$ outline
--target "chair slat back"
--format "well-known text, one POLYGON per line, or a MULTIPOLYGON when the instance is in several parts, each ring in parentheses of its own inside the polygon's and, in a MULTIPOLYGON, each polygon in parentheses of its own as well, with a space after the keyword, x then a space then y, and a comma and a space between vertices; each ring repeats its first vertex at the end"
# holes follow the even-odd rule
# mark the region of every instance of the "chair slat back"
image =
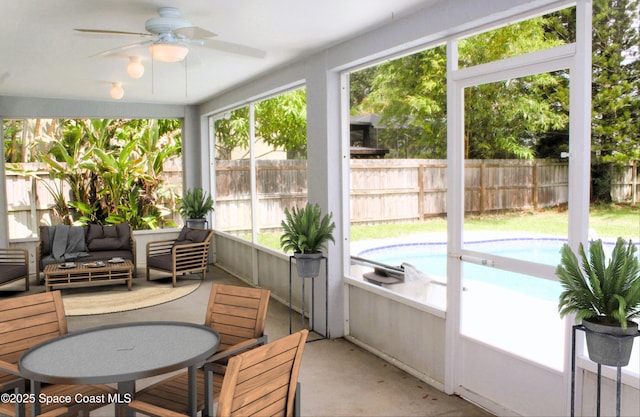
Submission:
MULTIPOLYGON (((67 333, 67 324, 60 291, 52 291, 43 293, 12 298, 0 302, 0 359, 13 364, 17 364, 20 357, 26 350, 39 343, 67 333)), ((5 382, 17 378, 13 375, 0 371, 0 385, 5 382)))
POLYGON ((255 415, 284 416, 288 417, 293 416, 296 385, 304 348, 308 334, 308 330, 303 330, 230 358, 221 388, 217 411, 217 416, 251 416, 255 415))
POLYGON ((270 290, 266 289, 219 284, 213 284, 210 295, 205 321, 205 325, 217 331, 220 336, 220 343, 219 352, 246 340, 261 337, 264 333, 270 290))

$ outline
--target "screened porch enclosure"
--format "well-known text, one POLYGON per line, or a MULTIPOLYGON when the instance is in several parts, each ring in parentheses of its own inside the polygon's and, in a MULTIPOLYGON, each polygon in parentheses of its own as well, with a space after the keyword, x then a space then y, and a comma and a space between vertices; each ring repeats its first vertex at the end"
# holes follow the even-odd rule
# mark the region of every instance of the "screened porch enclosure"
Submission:
MULTIPOLYGON (((424 1, 424 8, 402 19, 391 18, 386 23, 350 39, 343 39, 321 51, 311 51, 300 59, 240 85, 233 86, 208 100, 190 105, 98 102, 48 98, 0 97, 0 115, 3 119, 29 117, 80 117, 179 118, 183 120, 183 187, 202 187, 215 195, 218 187, 216 133, 227 113, 246 110, 248 153, 228 157, 228 170, 245 169, 241 183, 231 184, 244 193, 243 198, 222 200, 209 220, 216 230, 211 256, 216 265, 249 284, 270 289, 274 298, 288 305, 290 290, 294 309, 310 305, 311 287, 302 295, 301 279, 293 275, 293 288, 289 287, 290 257, 258 240, 260 231, 277 228, 277 211, 302 200, 318 203, 324 211, 332 212, 336 221, 335 243, 326 248, 327 262, 319 274, 329 280, 315 280, 315 317, 329 317, 326 329, 323 320, 316 320, 317 329, 333 338, 343 337, 448 394, 458 395, 499 415, 569 415, 571 318, 559 322, 551 302, 523 305, 506 296, 487 308, 486 289, 469 283, 471 267, 479 266, 483 276, 498 271, 529 276, 539 282, 554 281, 554 268, 535 259, 523 260, 468 246, 469 225, 464 218, 465 209, 508 203, 508 190, 498 190, 481 204, 477 173, 465 173, 465 93, 482 85, 561 70, 570 73, 570 128, 569 157, 556 163, 566 169, 566 183, 556 184, 547 198, 567 201, 569 214, 564 237, 573 246, 588 241, 590 144, 591 0, 535 0, 424 1), (445 271, 444 302, 430 303, 363 280, 364 266, 352 264, 351 224, 358 198, 373 198, 351 179, 358 164, 350 159, 349 74, 362 68, 428 48, 446 45, 446 162, 432 178, 436 182, 446 176, 446 190, 417 186, 405 191, 414 204, 398 217, 424 217, 426 209, 446 212, 446 227, 440 236, 445 244, 445 271), (259 191, 257 173, 271 162, 261 162, 255 134, 260 124, 254 123, 257 103, 305 87, 306 189, 287 195, 284 201, 273 202, 259 191), (568 44, 471 66, 461 64, 458 43, 470 36, 575 5, 577 39, 568 44), (516 319, 522 310, 540 308, 555 324, 551 333, 538 326, 535 335, 514 346, 500 343, 494 333, 482 332, 474 320, 516 308, 516 319), (542 343, 540 335, 554 339, 546 344, 554 356, 552 363, 544 363, 523 350, 542 343), (218 221, 234 226, 227 229, 218 228, 218 221), (483 294, 479 303, 473 294, 483 294)), ((595 368, 578 345, 577 415, 595 415, 595 368)), ((622 415, 636 416, 640 400, 640 377, 626 370, 623 376, 622 415)), ((604 370, 603 407, 609 407, 615 399, 615 371, 604 370)), ((276 193, 288 192, 285 186, 294 169, 302 169, 295 155, 279 155, 290 168, 274 189, 276 193)), ((0 193, 0 220, 7 228, 7 193, 0 193)), ((528 204, 544 204, 539 196, 528 204)), ((12 245, 25 244, 7 240, 12 245)))

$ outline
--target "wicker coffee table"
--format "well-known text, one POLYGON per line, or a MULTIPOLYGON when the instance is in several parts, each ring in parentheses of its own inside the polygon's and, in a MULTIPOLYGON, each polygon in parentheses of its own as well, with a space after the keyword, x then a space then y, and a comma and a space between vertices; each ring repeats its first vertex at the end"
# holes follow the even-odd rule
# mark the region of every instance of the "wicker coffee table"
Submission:
POLYGON ((102 265, 95 261, 89 262, 76 262, 74 266, 66 267, 65 264, 52 264, 45 266, 44 271, 46 291, 50 291, 55 287, 63 288, 83 286, 104 285, 123 283, 127 283, 129 292, 132 289, 133 265, 130 260, 124 260, 115 264, 105 260, 102 265))

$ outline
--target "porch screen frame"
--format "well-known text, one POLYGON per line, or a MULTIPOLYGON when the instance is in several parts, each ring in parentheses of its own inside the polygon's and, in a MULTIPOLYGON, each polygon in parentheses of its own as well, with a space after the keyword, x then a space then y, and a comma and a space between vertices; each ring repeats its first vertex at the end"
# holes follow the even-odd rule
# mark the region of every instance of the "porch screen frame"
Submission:
MULTIPOLYGON (((570 44, 462 69, 458 67, 458 37, 447 42, 447 128, 448 192, 447 196, 448 218, 448 249, 447 269, 448 281, 446 333, 445 382, 445 393, 454 394, 460 380, 460 336, 462 262, 465 255, 473 256, 472 252, 463 249, 464 200, 464 89, 473 86, 568 68, 570 76, 569 131, 569 214, 568 243, 574 249, 581 243, 586 244, 588 239, 591 130, 591 45, 592 5, 590 0, 578 0, 576 4, 576 21, 577 29, 576 42, 570 44)), ((510 270, 540 277, 549 277, 556 269, 552 267, 530 262, 512 260, 510 270)), ((569 381, 572 316, 565 319, 565 355, 564 378, 569 381)), ((568 1, 563 7, 570 7, 568 1)), ((567 389, 566 398, 569 392, 569 383, 567 389)))

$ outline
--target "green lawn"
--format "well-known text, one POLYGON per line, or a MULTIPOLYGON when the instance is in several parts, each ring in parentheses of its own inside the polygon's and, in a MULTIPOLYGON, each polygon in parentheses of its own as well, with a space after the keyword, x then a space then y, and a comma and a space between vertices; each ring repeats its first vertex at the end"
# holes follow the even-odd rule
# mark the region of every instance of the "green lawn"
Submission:
MULTIPOLYGON (((468 216, 465 220, 465 230, 476 231, 508 231, 539 232, 563 236, 567 236, 568 218, 568 212, 564 210, 540 210, 542 211, 468 216)), ((594 230, 599 238, 615 238, 619 236, 631 239, 635 242, 640 241, 640 207, 634 207, 627 205, 601 205, 592 207, 590 211, 590 228, 594 230)), ((446 218, 431 218, 420 222, 371 225, 356 225, 351 227, 351 240, 355 241, 382 238, 400 237, 415 234, 435 232, 446 232, 446 218)), ((259 235, 259 243, 268 247, 279 249, 279 234, 271 233, 259 235)))
MULTIPOLYGON (((491 231, 502 232, 507 231, 540 232, 562 236, 567 236, 568 220, 568 212, 564 210, 541 210, 543 211, 468 216, 465 220, 465 230, 476 231, 491 231)), ((590 228, 594 230, 599 237, 606 238, 615 238, 620 236, 640 241, 640 208, 636 207, 615 205, 593 206, 590 211, 590 228)), ((353 241, 377 238, 398 237, 410 234, 446 231, 446 220, 442 218, 436 218, 408 224, 389 224, 365 226, 352 226, 351 235, 353 241)))

